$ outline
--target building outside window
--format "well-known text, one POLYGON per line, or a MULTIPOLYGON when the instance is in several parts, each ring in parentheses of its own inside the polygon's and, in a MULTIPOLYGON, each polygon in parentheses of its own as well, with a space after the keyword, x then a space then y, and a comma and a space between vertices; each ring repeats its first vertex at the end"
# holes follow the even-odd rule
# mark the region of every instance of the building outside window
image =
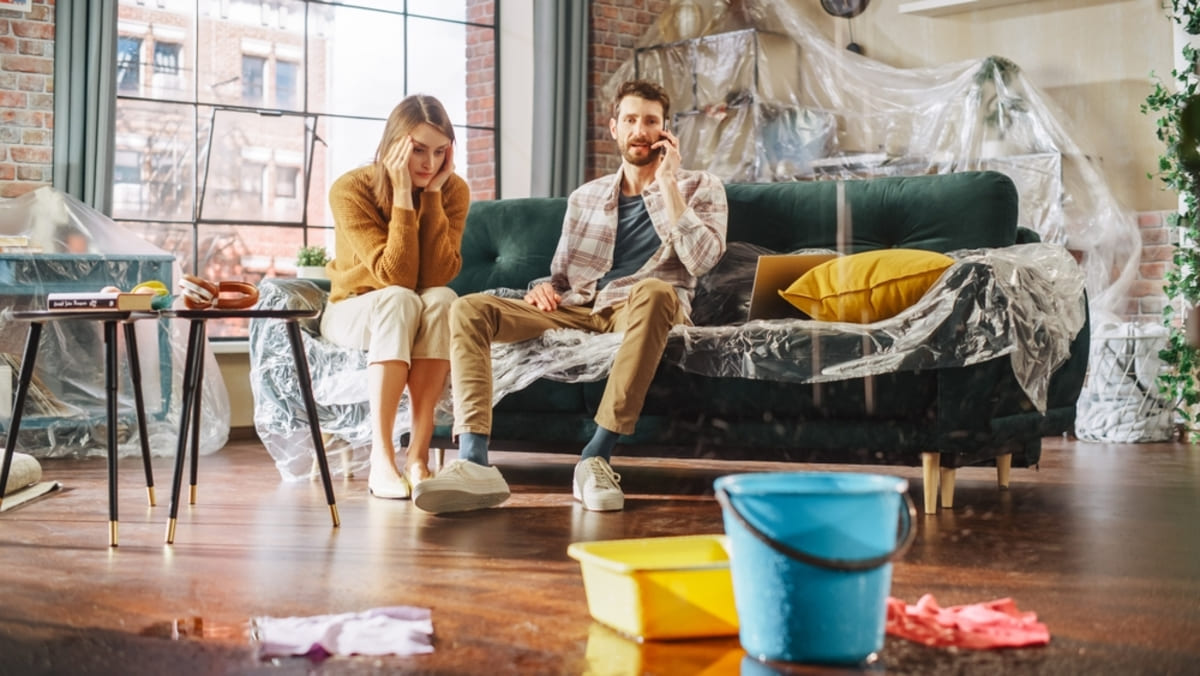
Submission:
POLYGON ((293 110, 297 108, 298 98, 298 81, 297 76, 298 64, 284 60, 276 60, 275 92, 276 100, 275 104, 277 108, 293 110))
MULTIPOLYGON (((457 129, 456 169, 471 185, 473 200, 497 196, 495 61, 497 33, 495 0, 162 0, 118 0, 118 81, 114 219, 177 256, 185 273, 211 278, 257 282, 268 276, 294 276, 296 251, 303 245, 326 245, 336 257, 327 197, 330 185, 340 174, 371 161, 390 109, 409 93, 428 93, 441 99, 457 129)), ((245 322, 210 327, 210 336, 246 336, 245 322)))
POLYGON ((275 192, 275 196, 281 198, 294 199, 298 194, 298 180, 300 173, 299 167, 282 166, 276 167, 275 192))
POLYGON ((263 83, 267 60, 265 58, 251 55, 242 55, 242 70, 241 77, 243 102, 249 105, 261 105, 263 101, 263 83))
POLYGON ((175 43, 156 41, 154 48, 154 71, 157 74, 178 75, 180 67, 180 58, 181 44, 175 43))
POLYGON ((117 63, 117 85, 118 93, 136 95, 140 93, 140 78, 142 38, 122 36, 118 40, 117 63))

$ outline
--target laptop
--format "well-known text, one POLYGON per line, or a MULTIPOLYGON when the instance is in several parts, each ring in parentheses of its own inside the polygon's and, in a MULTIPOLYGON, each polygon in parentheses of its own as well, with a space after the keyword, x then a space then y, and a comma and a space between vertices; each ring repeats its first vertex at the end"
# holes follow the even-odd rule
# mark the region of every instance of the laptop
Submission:
POLYGON ((747 319, 807 318, 807 316, 781 296, 779 292, 787 288, 797 279, 815 266, 837 257, 835 253, 816 253, 812 254, 787 254, 763 255, 758 258, 747 319))

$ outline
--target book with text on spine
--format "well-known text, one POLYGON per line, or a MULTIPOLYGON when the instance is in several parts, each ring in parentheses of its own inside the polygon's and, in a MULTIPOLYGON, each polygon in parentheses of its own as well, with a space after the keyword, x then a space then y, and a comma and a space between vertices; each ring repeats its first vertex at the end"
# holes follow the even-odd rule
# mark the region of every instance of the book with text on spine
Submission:
POLYGON ((47 294, 47 310, 58 310, 97 311, 104 310, 131 311, 151 311, 154 295, 146 293, 104 292, 61 292, 47 294))

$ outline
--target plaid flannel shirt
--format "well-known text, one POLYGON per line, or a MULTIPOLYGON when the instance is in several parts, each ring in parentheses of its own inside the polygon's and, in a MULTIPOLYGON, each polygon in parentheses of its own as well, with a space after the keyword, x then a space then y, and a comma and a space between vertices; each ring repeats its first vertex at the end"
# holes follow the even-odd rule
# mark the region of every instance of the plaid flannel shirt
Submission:
POLYGON ((719 178, 707 172, 679 170, 676 182, 687 207, 676 222, 670 222, 664 197, 657 182, 651 183, 642 193, 648 213, 662 244, 646 263, 632 275, 613 280, 597 294, 597 281, 612 268, 618 217, 618 201, 622 176, 620 172, 593 180, 577 188, 570 196, 561 237, 551 263, 551 282, 565 305, 593 305, 593 311, 608 307, 627 298, 631 287, 641 279, 658 278, 674 286, 686 313, 690 314, 696 279, 716 265, 725 252, 728 209, 724 187, 719 178))

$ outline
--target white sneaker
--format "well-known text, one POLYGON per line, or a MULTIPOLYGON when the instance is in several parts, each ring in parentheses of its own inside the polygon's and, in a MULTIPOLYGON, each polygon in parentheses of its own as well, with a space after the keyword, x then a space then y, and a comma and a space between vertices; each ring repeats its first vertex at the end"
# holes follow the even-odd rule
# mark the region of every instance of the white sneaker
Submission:
POLYGON ((412 487, 412 498, 415 505, 422 510, 433 513, 442 513, 482 509, 496 506, 507 500, 510 495, 509 487, 496 467, 486 467, 466 460, 456 459, 446 465, 434 476, 423 481, 412 487))
POLYGON ((593 511, 615 511, 623 509, 624 496, 619 486, 620 477, 602 457, 591 457, 578 462, 574 470, 573 493, 574 498, 581 501, 586 509, 593 511))

